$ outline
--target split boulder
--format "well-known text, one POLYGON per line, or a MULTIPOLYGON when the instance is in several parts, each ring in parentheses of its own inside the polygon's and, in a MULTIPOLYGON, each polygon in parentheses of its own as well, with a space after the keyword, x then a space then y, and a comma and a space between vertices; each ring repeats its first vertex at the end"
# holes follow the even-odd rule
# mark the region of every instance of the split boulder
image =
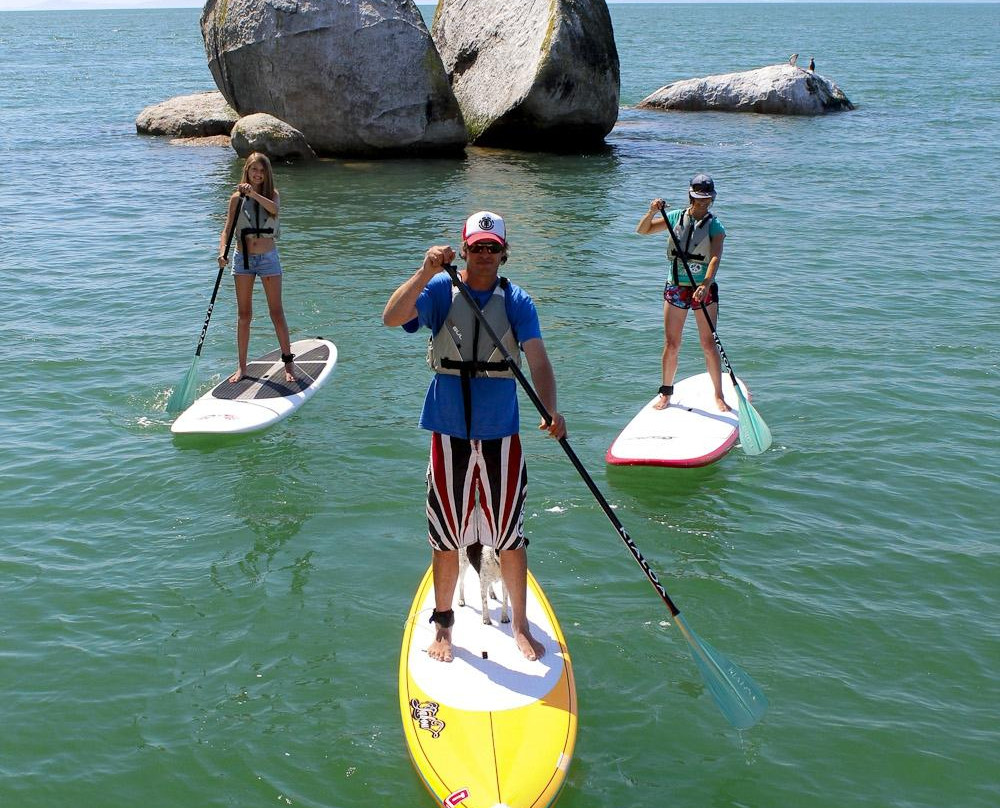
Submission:
POLYGON ((211 91, 196 94, 179 96, 143 109, 136 118, 136 129, 139 134, 165 135, 177 138, 197 138, 224 135, 228 135, 239 117, 219 92, 211 91))
POLYGON ((788 64, 778 64, 754 70, 680 81, 664 86, 641 101, 638 107, 667 110, 748 112, 789 115, 818 115, 830 112, 855 109, 853 105, 839 87, 816 73, 788 64))
POLYGON ((586 149, 602 142, 617 120, 620 84, 619 60, 610 17, 605 0, 526 0, 508 3, 495 0, 439 0, 431 31, 462 111, 471 141, 485 145, 566 150, 586 149))
POLYGON ((315 159, 316 155, 310 147, 302 133, 280 120, 265 113, 258 113, 241 118, 234 127, 231 134, 231 145, 240 157, 245 157, 254 152, 260 152, 275 160, 290 161, 315 159))
POLYGON ((200 20, 209 67, 222 94, 242 116, 265 111, 301 132, 315 152, 333 154, 425 153, 461 150, 466 140, 461 113, 421 14, 412 0, 207 0, 200 20))

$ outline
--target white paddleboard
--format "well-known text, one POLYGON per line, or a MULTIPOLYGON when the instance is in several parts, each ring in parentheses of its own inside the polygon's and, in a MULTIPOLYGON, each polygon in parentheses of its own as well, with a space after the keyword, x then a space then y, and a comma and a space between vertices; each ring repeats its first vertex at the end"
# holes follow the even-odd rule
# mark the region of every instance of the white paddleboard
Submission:
POLYGON ((561 791, 573 755, 577 726, 577 706, 574 679, 566 643, 551 607, 534 577, 528 573, 527 614, 533 637, 546 648, 543 658, 529 662, 517 649, 508 624, 499 624, 500 604, 490 601, 492 626, 483 624, 478 576, 470 565, 465 573, 465 607, 455 606, 453 637, 454 660, 448 664, 431 659, 425 651, 433 640, 435 626, 427 621, 434 607, 432 570, 427 571, 416 594, 404 630, 399 673, 399 697, 405 737, 413 764, 438 806, 469 808, 545 808, 553 803, 561 791))
MULTIPOLYGON (((738 400, 730 376, 723 374, 722 381, 724 399, 731 409, 728 413, 720 412, 716 406, 712 381, 707 372, 676 382, 669 406, 661 411, 652 407, 659 397, 655 396, 625 427, 607 451, 606 462, 612 465, 641 465, 679 467, 695 467, 710 464, 720 459, 737 443, 739 435, 738 400)), ((741 388, 747 389, 740 379, 741 388)))
POLYGON ((296 382, 285 382, 280 350, 274 350, 249 362, 245 377, 235 384, 225 380, 197 400, 174 421, 170 430, 176 434, 233 434, 251 432, 265 428, 285 418, 301 406, 326 382, 337 362, 337 347, 331 342, 320 337, 293 341, 291 348, 295 358, 296 382))

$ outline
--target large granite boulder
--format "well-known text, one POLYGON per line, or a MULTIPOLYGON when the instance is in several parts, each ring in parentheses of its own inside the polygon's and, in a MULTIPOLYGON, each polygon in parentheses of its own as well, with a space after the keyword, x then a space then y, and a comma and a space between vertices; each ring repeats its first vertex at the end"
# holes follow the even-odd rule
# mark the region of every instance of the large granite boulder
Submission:
POLYGON ((179 96, 143 109, 136 118, 136 129, 139 134, 166 135, 176 138, 197 138, 222 135, 228 135, 239 116, 219 92, 210 91, 191 95, 179 96))
POLYGON ((467 141, 461 113, 427 29, 413 0, 207 0, 200 20, 210 70, 224 96, 242 116, 264 111, 302 132, 310 145, 318 153, 345 154, 459 152, 467 141))
POLYGON ((254 152, 261 152, 273 160, 290 161, 315 159, 316 155, 310 147, 302 133, 280 120, 265 113, 258 113, 242 117, 233 128, 231 135, 231 145, 240 157, 245 157, 254 152))
POLYGON ((816 115, 855 108, 838 86, 815 73, 786 63, 743 72, 718 75, 680 81, 664 86, 641 101, 638 107, 669 110, 750 112, 791 115, 816 115))
POLYGON ((495 0, 439 0, 431 31, 463 112, 470 140, 480 144, 525 148, 564 149, 587 148, 602 142, 617 120, 619 99, 619 62, 610 16, 604 0, 521 0, 512 3, 495 0))

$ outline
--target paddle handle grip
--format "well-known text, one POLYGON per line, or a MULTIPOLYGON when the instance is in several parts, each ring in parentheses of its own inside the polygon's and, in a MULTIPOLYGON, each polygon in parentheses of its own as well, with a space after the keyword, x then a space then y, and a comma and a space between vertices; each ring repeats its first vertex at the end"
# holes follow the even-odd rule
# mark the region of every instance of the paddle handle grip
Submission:
MULTIPOLYGON (((676 606, 598 487, 569 443, 565 436, 559 439, 560 445, 629 550, 635 560, 639 565, 668 608, 673 617, 680 613, 676 606)), ((463 296, 472 308, 480 324, 500 352, 513 374, 540 414, 547 425, 552 423, 552 417, 529 381, 508 351, 488 321, 466 285, 459 277, 457 267, 445 263, 444 268, 463 296)))

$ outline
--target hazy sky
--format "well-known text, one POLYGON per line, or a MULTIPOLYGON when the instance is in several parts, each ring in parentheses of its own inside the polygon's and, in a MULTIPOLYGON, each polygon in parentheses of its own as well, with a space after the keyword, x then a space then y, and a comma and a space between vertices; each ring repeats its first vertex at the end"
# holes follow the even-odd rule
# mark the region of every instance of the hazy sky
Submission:
MULTIPOLYGON (((40 9, 63 10, 101 8, 156 8, 179 7, 201 8, 204 4, 204 0, 0 0, 0 10, 35 10, 40 9)), ((719 2, 830 2, 831 0, 717 0, 719 2)), ((1000 2, 1000 0, 887 0, 891 2, 910 2, 914 1, 937 2, 1000 2)), ((611 2, 661 2, 664 0, 607 0, 611 2)), ((665 0, 669 2, 704 2, 707 0, 665 0)), ((865 2, 868 0, 832 0, 833 2, 865 2)), ((434 4, 434 0, 417 0, 418 4, 434 4)))

